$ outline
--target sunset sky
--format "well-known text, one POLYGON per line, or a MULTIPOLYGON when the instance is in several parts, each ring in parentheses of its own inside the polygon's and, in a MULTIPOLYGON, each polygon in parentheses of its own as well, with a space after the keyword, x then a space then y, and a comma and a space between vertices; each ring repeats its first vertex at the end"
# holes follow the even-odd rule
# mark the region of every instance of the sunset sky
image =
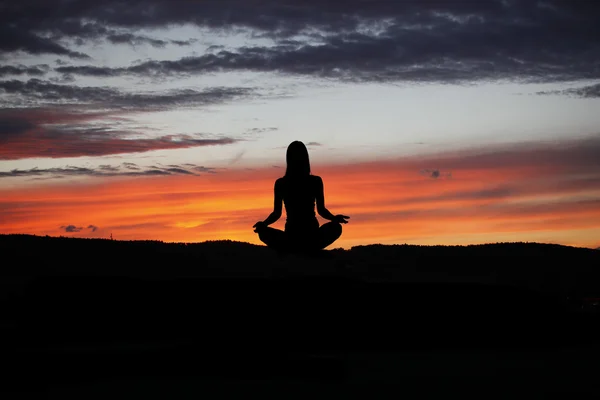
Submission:
MULTIPOLYGON (((195 242, 220 238, 260 243, 251 227, 273 210, 273 182, 285 172, 285 148, 295 139, 308 145, 313 173, 323 177, 327 208, 351 217, 335 248, 375 243, 452 244, 529 241, 597 248, 600 244, 600 5, 593 1, 547 0, 418 1, 414 0, 277 0, 63 0, 0 1, 0 233, 24 233, 40 235, 195 242)), ((273 227, 283 228, 285 214, 273 227)))

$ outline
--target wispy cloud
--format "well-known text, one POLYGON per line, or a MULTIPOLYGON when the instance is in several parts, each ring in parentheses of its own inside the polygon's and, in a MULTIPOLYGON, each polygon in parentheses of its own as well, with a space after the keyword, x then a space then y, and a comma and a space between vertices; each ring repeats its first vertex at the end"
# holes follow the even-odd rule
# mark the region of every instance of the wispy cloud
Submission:
POLYGON ((69 233, 79 233, 87 230, 88 231, 92 233, 97 231, 99 229, 97 226, 93 225, 89 225, 86 227, 79 227, 75 225, 71 224, 67 225, 64 225, 59 228, 62 232, 69 233))
POLYGON ((97 226, 93 225, 88 225, 87 229, 89 229, 93 232, 96 232, 99 228, 97 226))
POLYGON ((256 94, 252 88, 234 87, 213 87, 202 91, 191 89, 178 89, 162 92, 147 93, 125 92, 116 88, 59 84, 34 78, 25 82, 18 80, 8 80, 0 81, 0 93, 16 96, 13 100, 13 104, 19 101, 29 104, 33 101, 38 105, 59 104, 63 105, 70 103, 75 106, 86 105, 102 109, 113 109, 133 111, 145 111, 169 109, 192 105, 196 106, 220 104, 239 98, 248 97, 256 94))
POLYGON ((218 169, 191 164, 173 165, 164 166, 162 165, 142 166, 129 162, 118 165, 100 165, 96 167, 86 167, 70 166, 46 168, 15 169, 8 171, 0 171, 0 178, 21 177, 48 178, 59 178, 81 176, 97 177, 142 176, 190 175, 197 175, 207 173, 216 173, 218 169))
POLYGON ((59 107, 42 109, 12 109, 0 111, 0 160, 12 160, 43 157, 50 158, 61 158, 87 156, 100 156, 117 154, 146 152, 156 150, 162 150, 233 144, 241 140, 223 136, 203 134, 171 134, 160 136, 154 136, 120 126, 119 113, 107 111, 103 112, 76 112, 70 108, 59 107))
POLYGON ((197 39, 181 40, 164 40, 150 37, 143 35, 139 35, 128 32, 129 33, 115 33, 109 34, 106 38, 111 44, 126 44, 133 47, 147 44, 153 47, 162 48, 166 47, 169 44, 173 44, 179 46, 188 46, 197 41, 197 39))
POLYGON ((241 150, 229 161, 229 165, 233 165, 237 163, 241 160, 245 153, 245 150, 241 150))
POLYGON ((449 172, 442 172, 438 169, 424 169, 420 171, 421 173, 422 174, 434 179, 443 178, 449 178, 453 175, 449 172))
POLYGON ((23 75, 38 76, 42 76, 46 74, 50 68, 50 66, 46 64, 42 64, 40 65, 34 65, 30 66, 20 65, 0 65, 0 77, 8 76, 13 75, 23 75))
POLYGON ((562 90, 542 91, 536 93, 542 95, 565 95, 574 97, 585 98, 600 98, 600 83, 597 84, 584 86, 576 88, 571 88, 562 90))

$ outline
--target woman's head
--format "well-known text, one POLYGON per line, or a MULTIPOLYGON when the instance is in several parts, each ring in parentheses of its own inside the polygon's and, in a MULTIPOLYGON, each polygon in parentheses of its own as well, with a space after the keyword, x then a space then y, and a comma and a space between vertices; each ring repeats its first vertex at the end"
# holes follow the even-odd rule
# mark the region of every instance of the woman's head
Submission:
POLYGON ((305 145, 300 141, 294 141, 288 146, 286 156, 287 167, 286 172, 286 176, 291 175, 297 176, 304 175, 310 175, 310 163, 309 158, 308 151, 305 145))

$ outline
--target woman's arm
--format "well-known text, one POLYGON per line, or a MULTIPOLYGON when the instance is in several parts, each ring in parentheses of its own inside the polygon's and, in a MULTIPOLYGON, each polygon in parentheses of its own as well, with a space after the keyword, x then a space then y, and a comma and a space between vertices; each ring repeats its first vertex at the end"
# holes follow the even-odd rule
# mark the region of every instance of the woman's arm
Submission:
POLYGON ((279 179, 275 182, 274 189, 274 211, 262 222, 267 226, 272 224, 278 220, 281 216, 282 212, 282 205, 283 197, 281 191, 281 183, 279 179))
POLYGON ((323 182, 321 177, 316 177, 316 205, 318 214, 325 219, 332 221, 336 218, 325 206, 324 193, 324 187, 323 182))
POLYGON ((317 176, 316 182, 317 186, 316 191, 316 199, 317 211, 319 215, 328 220, 335 222, 344 224, 349 221, 345 221, 351 217, 343 215, 334 215, 325 207, 323 182, 321 178, 317 176))

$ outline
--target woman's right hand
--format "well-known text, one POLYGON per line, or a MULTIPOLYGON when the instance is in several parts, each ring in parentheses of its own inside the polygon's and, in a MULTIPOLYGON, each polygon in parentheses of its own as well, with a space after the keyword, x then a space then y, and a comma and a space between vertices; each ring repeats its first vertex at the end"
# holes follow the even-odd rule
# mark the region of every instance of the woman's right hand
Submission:
POLYGON ((255 224, 254 223, 253 229, 254 227, 254 232, 256 232, 256 233, 263 228, 267 226, 264 222, 265 221, 260 221, 255 224))

